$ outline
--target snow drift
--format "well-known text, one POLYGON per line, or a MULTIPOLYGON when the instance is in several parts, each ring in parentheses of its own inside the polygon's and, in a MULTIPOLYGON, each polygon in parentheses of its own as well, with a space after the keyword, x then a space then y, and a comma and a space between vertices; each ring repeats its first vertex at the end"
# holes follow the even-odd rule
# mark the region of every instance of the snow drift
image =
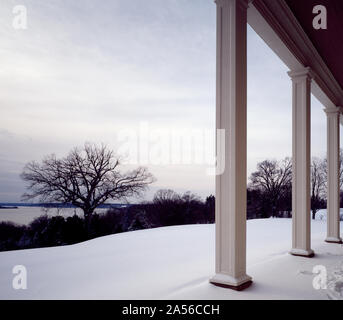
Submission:
POLYGON ((70 246, 12 251, 0 253, 0 299, 325 299, 342 297, 340 282, 343 277, 343 270, 342 266, 343 250, 341 245, 325 243, 326 221, 312 221, 312 244, 316 255, 313 259, 291 256, 288 252, 291 246, 291 219, 272 219, 251 220, 247 221, 247 256, 248 274, 253 277, 254 284, 245 291, 238 292, 213 286, 207 281, 214 273, 214 225, 192 225, 168 227, 117 234, 100 238, 70 246), (316 290, 313 286, 313 267, 317 265, 323 265, 328 271, 329 284, 327 289, 316 290), (27 270, 27 290, 15 290, 12 286, 13 275, 12 268, 16 265, 24 265, 27 270))

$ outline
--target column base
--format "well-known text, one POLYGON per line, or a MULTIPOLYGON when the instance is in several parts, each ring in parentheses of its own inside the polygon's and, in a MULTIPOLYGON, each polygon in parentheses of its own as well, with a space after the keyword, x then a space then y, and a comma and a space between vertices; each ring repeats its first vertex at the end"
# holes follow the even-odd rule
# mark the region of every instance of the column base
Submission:
POLYGON ((310 249, 311 250, 306 250, 302 249, 292 248, 290 252, 290 254, 294 255, 295 256, 309 257, 308 258, 314 257, 314 251, 310 249))
POLYGON ((325 240, 325 242, 331 243, 335 243, 342 244, 343 242, 341 238, 337 237, 327 237, 325 240))
POLYGON ((232 277, 228 275, 219 273, 210 279, 210 283, 217 286, 234 290, 239 291, 243 290, 249 287, 252 283, 252 279, 251 277, 247 275, 237 278, 232 277))

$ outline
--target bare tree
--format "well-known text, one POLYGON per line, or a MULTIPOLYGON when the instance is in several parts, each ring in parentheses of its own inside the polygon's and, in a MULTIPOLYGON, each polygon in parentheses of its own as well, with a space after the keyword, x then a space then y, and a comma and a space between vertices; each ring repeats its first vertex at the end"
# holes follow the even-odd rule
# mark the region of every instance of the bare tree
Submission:
MULTIPOLYGON (((343 149, 340 149, 339 164, 339 184, 341 190, 343 186, 343 149)), ((328 164, 327 163, 327 159, 326 157, 323 161, 325 168, 325 176, 327 177, 328 164)))
POLYGON ((159 204, 180 203, 181 201, 181 196, 177 193, 174 191, 170 189, 159 189, 155 194, 153 199, 153 203, 156 204, 161 205, 159 204))
POLYGON ((159 189, 155 194, 152 202, 155 209, 158 214, 157 219, 158 223, 165 226, 170 225, 180 225, 190 223, 196 221, 207 221, 203 213, 203 208, 204 204, 199 196, 188 191, 182 194, 180 194, 170 189, 159 189))
POLYGON ((315 219, 316 214, 318 210, 322 207, 323 203, 326 192, 326 159, 322 160, 317 158, 312 158, 311 169, 311 202, 312 218, 315 219))
POLYGON ((290 158, 286 158, 282 161, 270 160, 266 160, 257 164, 257 171, 251 174, 250 181, 251 179, 250 189, 256 189, 261 190, 263 194, 267 197, 270 204, 270 209, 273 216, 277 215, 280 208, 281 201, 286 195, 289 191, 291 187, 292 171, 292 163, 290 158))
POLYGON ((86 143, 82 149, 76 148, 71 151, 66 158, 57 159, 54 154, 47 157, 40 163, 34 161, 27 163, 20 177, 28 183, 27 187, 30 191, 21 197, 26 200, 38 198, 40 202, 50 202, 69 203, 83 210, 86 221, 97 207, 109 200, 119 200, 126 199, 133 196, 140 196, 150 183, 154 182, 154 177, 148 172, 146 168, 141 167, 123 174, 118 170, 121 164, 121 159, 105 146, 99 146, 86 143))

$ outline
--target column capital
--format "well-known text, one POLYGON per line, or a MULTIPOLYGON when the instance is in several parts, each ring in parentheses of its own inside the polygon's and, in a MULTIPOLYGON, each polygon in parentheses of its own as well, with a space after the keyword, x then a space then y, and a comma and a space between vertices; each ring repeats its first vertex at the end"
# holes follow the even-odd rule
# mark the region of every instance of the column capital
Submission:
POLYGON ((230 2, 235 1, 236 1, 238 6, 244 9, 247 9, 249 7, 249 3, 253 1, 254 0, 214 0, 214 2, 218 5, 216 6, 224 7, 230 4, 230 2))
POLYGON ((288 74, 292 80, 292 81, 303 80, 304 78, 310 80, 312 80, 314 77, 313 73, 310 67, 303 67, 305 68, 294 70, 290 70, 288 73, 288 74))
POLYGON ((338 106, 336 107, 328 107, 324 108, 324 112, 329 116, 330 115, 340 115, 338 114, 343 113, 343 108, 338 106))

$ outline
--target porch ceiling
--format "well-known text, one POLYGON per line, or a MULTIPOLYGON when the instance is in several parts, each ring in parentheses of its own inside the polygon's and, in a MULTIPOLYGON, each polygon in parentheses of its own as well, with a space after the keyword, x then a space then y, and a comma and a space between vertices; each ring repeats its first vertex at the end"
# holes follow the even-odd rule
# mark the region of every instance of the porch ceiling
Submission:
POLYGON ((341 87, 343 88, 343 0, 308 0, 304 1, 294 0, 285 0, 285 1, 304 30, 322 58, 341 87), (327 10, 327 30, 319 29, 321 30, 315 30, 312 25, 315 14, 312 13, 313 7, 317 5, 324 5, 327 10))

